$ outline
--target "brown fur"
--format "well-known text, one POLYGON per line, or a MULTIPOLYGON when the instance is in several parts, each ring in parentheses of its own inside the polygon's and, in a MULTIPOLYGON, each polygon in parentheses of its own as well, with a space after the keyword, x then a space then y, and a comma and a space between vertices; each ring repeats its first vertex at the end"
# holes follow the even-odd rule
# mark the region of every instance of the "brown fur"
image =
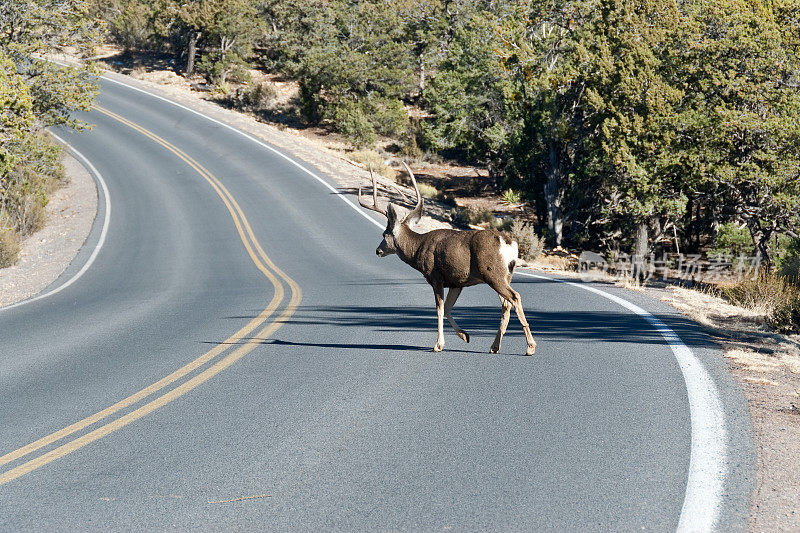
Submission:
POLYGON ((501 245, 504 240, 499 232, 492 230, 480 230, 464 231, 441 229, 422 234, 417 233, 410 228, 410 221, 421 217, 422 201, 413 172, 406 166, 417 194, 417 206, 401 220, 394 205, 389 204, 385 211, 377 206, 377 185, 373 176, 373 207, 364 202, 359 188, 359 201, 361 205, 385 215, 387 219, 387 227, 383 234, 384 239, 375 251, 381 257, 396 253, 400 259, 420 272, 433 289, 437 308, 437 341, 433 351, 439 351, 444 347, 443 320, 445 315, 458 336, 469 343, 469 335, 458 327, 450 313, 463 287, 486 283, 499 294, 502 308, 501 323, 490 352, 495 353, 499 350, 510 316, 510 310, 513 306, 523 328, 528 346, 525 354, 533 355, 536 345, 525 317, 520 295, 510 287, 516 257, 507 264, 501 253, 501 245), (447 300, 444 297, 444 288, 448 288, 447 300))
POLYGON ((500 296, 502 307, 501 325, 490 351, 494 353, 498 352, 509 320, 510 308, 514 308, 521 323, 528 343, 527 355, 533 355, 536 346, 525 318, 519 294, 510 287, 515 261, 507 265, 500 253, 502 235, 494 230, 478 230, 462 231, 446 229, 438 229, 420 235, 410 228, 407 220, 400 220, 394 206, 390 204, 387 210, 388 223, 383 240, 375 252, 382 257, 394 253, 403 261, 419 271, 433 288, 437 307, 438 337, 434 351, 440 351, 444 345, 442 323, 445 315, 459 337, 469 343, 469 335, 458 327, 450 314, 452 308, 462 288, 483 283, 490 285, 500 296), (450 289, 445 303, 444 288, 450 289))

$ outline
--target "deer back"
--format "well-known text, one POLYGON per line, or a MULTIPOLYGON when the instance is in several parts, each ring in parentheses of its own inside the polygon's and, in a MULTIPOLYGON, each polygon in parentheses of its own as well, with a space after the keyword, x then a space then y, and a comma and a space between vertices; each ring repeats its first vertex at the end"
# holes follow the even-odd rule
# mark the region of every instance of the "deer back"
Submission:
POLYGON ((496 230, 474 230, 464 231, 440 229, 420 235, 421 239, 420 245, 411 260, 406 262, 421 272, 429 283, 434 284, 440 283, 446 287, 463 287, 485 282, 491 278, 508 276, 513 270, 517 258, 516 249, 496 230))

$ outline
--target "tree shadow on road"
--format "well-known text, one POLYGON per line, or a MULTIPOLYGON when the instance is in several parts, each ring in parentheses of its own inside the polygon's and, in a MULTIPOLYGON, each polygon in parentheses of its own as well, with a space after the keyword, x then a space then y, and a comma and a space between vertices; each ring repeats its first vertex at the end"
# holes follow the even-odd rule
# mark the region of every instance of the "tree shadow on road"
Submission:
MULTIPOLYGON (((643 318, 627 312, 597 311, 574 311, 569 313, 528 309, 526 315, 536 340, 548 342, 594 342, 665 345, 665 341, 661 334, 643 318)), ((346 328, 362 332, 366 329, 378 332, 427 332, 434 334, 437 326, 435 312, 431 307, 366 306, 302 306, 284 322, 288 325, 346 328)), ((453 314, 455 321, 474 338, 493 338, 499 324, 501 312, 498 305, 455 308, 453 314)), ((695 347, 711 347, 715 346, 705 333, 693 322, 681 317, 656 315, 678 333, 685 344, 695 347)), ((522 335, 521 327, 512 310, 512 315, 507 335, 522 335)), ((364 348, 380 348, 388 345, 363 345, 364 348)), ((452 333, 449 324, 445 323, 445 334, 452 333)), ((251 318, 256 315, 247 315, 227 318, 251 318)), ((396 349, 410 349, 401 345, 396 349)))

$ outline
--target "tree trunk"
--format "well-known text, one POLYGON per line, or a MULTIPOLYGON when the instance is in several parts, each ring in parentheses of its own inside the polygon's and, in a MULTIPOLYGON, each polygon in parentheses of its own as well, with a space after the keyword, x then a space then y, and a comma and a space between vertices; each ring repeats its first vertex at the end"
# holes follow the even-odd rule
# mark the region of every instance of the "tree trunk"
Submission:
POLYGON ((761 261, 769 269, 771 269, 772 265, 771 257, 770 256, 769 243, 772 233, 771 231, 764 230, 759 223, 753 225, 749 225, 752 240, 761 261))
POLYGON ((648 238, 648 223, 642 220, 637 226, 637 232, 636 236, 633 261, 633 278, 643 281, 647 275, 647 269, 646 262, 649 251, 648 238))
POLYGON ((424 60, 424 56, 420 53, 419 60, 419 91, 421 96, 425 89, 426 77, 426 73, 424 60))
POLYGON ((549 169, 544 187, 544 194, 547 207, 547 226, 550 231, 557 247, 562 244, 563 236, 562 199, 561 182, 561 171, 559 163, 558 151, 555 142, 551 141, 549 145, 549 169))
POLYGON ((192 76, 194 71, 196 54, 197 44, 201 36, 201 32, 193 32, 190 36, 187 51, 187 60, 185 72, 185 75, 187 78, 192 76))

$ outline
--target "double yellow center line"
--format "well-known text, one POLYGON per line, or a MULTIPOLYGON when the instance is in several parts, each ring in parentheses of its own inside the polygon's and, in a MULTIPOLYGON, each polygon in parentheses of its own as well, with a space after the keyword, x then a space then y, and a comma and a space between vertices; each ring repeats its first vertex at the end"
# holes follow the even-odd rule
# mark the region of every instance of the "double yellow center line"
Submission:
POLYGON ((146 136, 173 153, 201 175, 212 187, 222 200, 229 212, 247 252, 254 263, 274 287, 274 296, 261 313, 233 335, 204 354, 158 381, 106 408, 77 422, 6 454, 0 457, 0 467, 28 455, 97 423, 128 407, 148 398, 213 360, 219 360, 201 372, 172 389, 154 398, 132 411, 72 440, 0 474, 0 486, 68 454, 117 430, 167 404, 205 382, 249 353, 277 330, 296 310, 302 298, 302 291, 295 281, 288 276, 270 260, 257 240, 247 219, 239 205, 224 185, 212 174, 195 160, 167 141, 144 128, 102 107, 95 106, 96 110, 146 136), (280 316, 265 324, 284 300, 285 292, 281 279, 287 284, 291 293, 290 299, 280 316), (219 359, 217 358, 231 347, 238 345, 236 349, 219 359), (257 332, 240 345, 237 344, 260 327, 257 332))

